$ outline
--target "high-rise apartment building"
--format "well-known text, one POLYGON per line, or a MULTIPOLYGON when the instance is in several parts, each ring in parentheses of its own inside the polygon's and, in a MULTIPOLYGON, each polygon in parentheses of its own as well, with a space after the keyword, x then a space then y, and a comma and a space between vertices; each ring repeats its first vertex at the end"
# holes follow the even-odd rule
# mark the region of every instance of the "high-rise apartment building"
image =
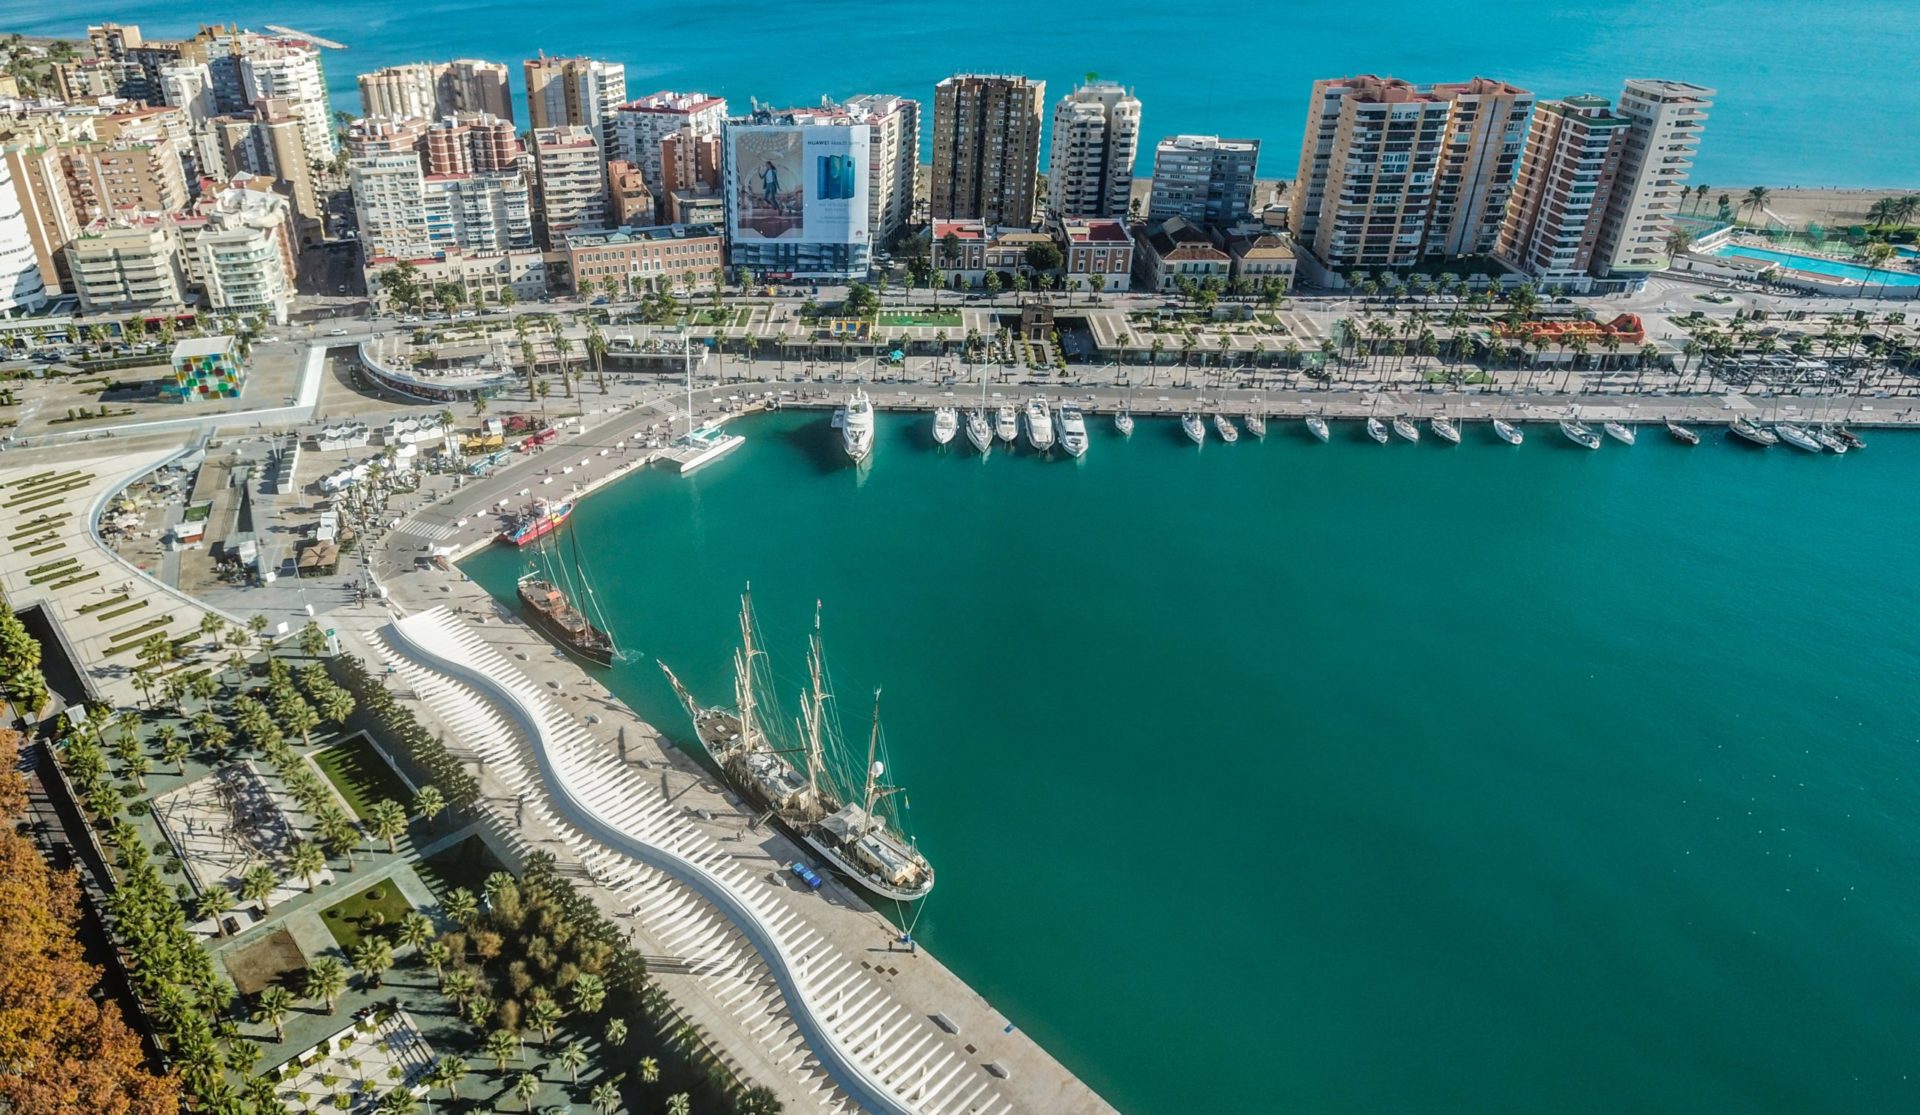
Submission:
POLYGON ((1503 82, 1478 77, 1469 82, 1420 86, 1396 79, 1366 75, 1315 82, 1290 211, 1290 228, 1297 243, 1310 248, 1318 263, 1333 271, 1410 266, 1426 258, 1490 253, 1495 246, 1534 101, 1528 92, 1503 82))
POLYGON ((510 173, 520 169, 525 152, 511 121, 485 113, 467 112, 446 115, 432 122, 425 133, 422 150, 428 175, 484 173, 510 173))
POLYGON ((1215 136, 1179 135, 1166 138, 1156 145, 1148 219, 1157 223, 1177 217, 1196 227, 1233 225, 1248 220, 1260 147, 1257 140, 1220 138, 1215 136))
POLYGON ((1595 253, 1611 193, 1615 185, 1630 121, 1612 110, 1607 99, 1590 95, 1543 101, 1537 105, 1495 253, 1498 259, 1543 285, 1582 290, 1589 288, 1595 253))
POLYGON ((864 125, 869 133, 868 190, 870 235, 876 244, 889 245, 914 220, 915 191, 920 145, 920 102, 892 94, 881 95, 869 94, 852 97, 840 108, 856 126, 864 125))
POLYGON ((654 198, 638 168, 623 160, 611 160, 607 166, 609 227, 619 228, 634 225, 645 225, 654 219, 656 207, 654 198))
POLYGON ((251 42, 238 61, 246 105, 254 105, 267 98, 284 102, 285 111, 298 119, 307 159, 314 164, 324 164, 332 160, 334 150, 331 114, 326 83, 317 47, 298 41, 251 42))
POLYGON ((529 110, 529 127, 535 130, 573 126, 586 127, 600 143, 612 148, 612 119, 615 109, 627 101, 624 64, 580 57, 550 58, 543 55, 523 63, 529 110))
POLYGON ((1634 279, 1669 266, 1666 238, 1673 215, 1677 214, 1716 91, 1680 81, 1656 79, 1629 79, 1621 95, 1616 110, 1630 122, 1617 179, 1610 196, 1596 254, 1596 271, 1600 276, 1634 279))
POLYGON ((359 244, 369 267, 383 259, 430 260, 452 254, 524 251, 534 248, 531 192, 521 171, 428 176, 418 154, 396 153, 351 160, 349 171, 359 228, 359 244))
POLYGON ((65 248, 71 284, 84 314, 103 314, 135 309, 169 309, 185 305, 186 279, 179 234, 174 222, 165 215, 152 214, 93 222, 65 248))
POLYGON ((383 117, 399 119, 418 117, 430 117, 437 114, 437 99, 435 67, 421 62, 383 68, 374 72, 359 75, 357 79, 364 117, 383 117))
POLYGON ((292 207, 297 233, 303 243, 315 243, 323 236, 325 216, 314 183, 303 121, 284 100, 262 99, 249 114, 215 118, 211 123, 213 152, 219 156, 219 177, 231 177, 240 173, 255 174, 274 181, 276 190, 287 197, 292 207))
POLYGON ((982 220, 989 225, 1031 226, 1034 218, 1037 165, 1043 125, 1045 83, 1018 76, 961 74, 944 80, 936 86, 930 209, 934 220, 982 220))
POLYGON ((605 167, 595 134, 583 124, 537 129, 532 132, 532 159, 535 172, 536 204, 536 225, 541 246, 549 250, 563 250, 567 234, 578 230, 604 228, 608 210, 606 190, 605 167))
POLYGON ((350 159, 363 158, 378 154, 416 152, 423 146, 431 120, 424 117, 368 116, 349 122, 344 140, 347 155, 350 159))
POLYGON ((191 216, 199 226, 183 249, 188 278, 206 292, 207 304, 216 311, 262 315, 284 326, 295 294, 295 254, 292 211, 285 198, 276 192, 230 187, 204 199, 191 216))
POLYGON ((25 199, 16 184, 9 160, 0 162, 0 313, 12 314, 15 310, 37 310, 46 300, 46 286, 34 240, 30 232, 25 199))
POLYGON ((1125 218, 1128 214, 1141 122, 1141 102, 1118 83, 1102 81, 1080 85, 1054 107, 1048 178, 1048 209, 1052 214, 1068 216, 1125 218))
POLYGON ((364 117, 438 117, 461 112, 484 112, 506 121, 514 120, 506 65, 464 58, 447 63, 415 63, 390 67, 357 77, 364 117))
POLYGON ((660 91, 616 106, 610 124, 609 156, 632 164, 639 169, 648 188, 656 198, 664 197, 667 191, 661 144, 669 137, 684 134, 709 137, 719 136, 727 118, 726 100, 699 93, 660 91))
POLYGON ((660 151, 664 188, 669 193, 679 191, 690 193, 708 192, 717 195, 721 174, 721 145, 718 135, 698 135, 689 127, 660 141, 660 151))
MULTIPOLYGON (((724 155, 724 207, 731 265, 763 274, 826 279, 866 278, 871 264, 872 240, 868 199, 871 129, 839 110, 824 108, 783 112, 761 109, 748 117, 729 121, 721 139, 724 155)), ((669 198, 669 209, 682 218, 688 215, 687 198, 669 198)))
MULTIPOLYGON (((21 219, 43 288, 55 292, 67 288, 66 261, 63 249, 88 223, 75 206, 69 189, 66 163, 60 146, 29 140, 8 143, 3 149, 6 186, 0 186, 0 208, 4 208, 10 190, 20 203, 21 219)), ((8 291, 16 288, 23 271, 6 247, 0 247, 0 310, 4 310, 8 291)), ((8 241, 10 221, 0 220, 0 245, 8 241)))

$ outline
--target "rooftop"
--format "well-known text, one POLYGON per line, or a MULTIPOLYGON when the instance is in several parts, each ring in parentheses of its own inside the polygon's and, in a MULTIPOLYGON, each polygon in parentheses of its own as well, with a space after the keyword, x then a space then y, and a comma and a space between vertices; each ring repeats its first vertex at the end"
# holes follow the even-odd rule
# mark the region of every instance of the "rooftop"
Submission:
POLYGON ((607 230, 586 230, 568 234, 565 240, 569 249, 614 246, 636 243, 718 237, 720 231, 712 225, 660 225, 641 227, 629 226, 607 230))
POLYGON ((231 351, 235 344, 235 339, 231 334, 211 337, 186 339, 178 342, 172 352, 172 359, 176 362, 184 358, 221 354, 231 351))

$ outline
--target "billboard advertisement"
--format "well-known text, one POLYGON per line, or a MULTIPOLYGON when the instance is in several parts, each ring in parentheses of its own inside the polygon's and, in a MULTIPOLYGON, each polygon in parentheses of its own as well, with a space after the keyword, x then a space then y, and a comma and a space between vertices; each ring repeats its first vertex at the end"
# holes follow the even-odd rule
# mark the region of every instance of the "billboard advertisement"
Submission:
POLYGON ((868 135, 865 128, 824 125, 773 124, 729 127, 726 136, 733 168, 729 231, 734 241, 797 241, 835 243, 864 243, 868 235, 868 135))

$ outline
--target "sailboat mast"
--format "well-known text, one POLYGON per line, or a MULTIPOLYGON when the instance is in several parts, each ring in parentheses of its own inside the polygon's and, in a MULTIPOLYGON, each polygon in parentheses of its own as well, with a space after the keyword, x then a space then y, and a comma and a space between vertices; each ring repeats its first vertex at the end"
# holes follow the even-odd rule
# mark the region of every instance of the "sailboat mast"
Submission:
POLYGON ((755 750, 753 737, 756 724, 756 704, 753 680, 753 660, 754 650, 750 604, 750 585, 741 598, 740 626, 741 630, 741 648, 736 659, 736 701, 739 708, 743 750, 749 752, 755 750))
POLYGON ((827 696, 824 686, 820 634, 820 605, 817 600, 815 628, 810 640, 809 666, 812 686, 811 696, 806 708, 806 762, 811 798, 816 805, 820 802, 820 778, 824 763, 821 736, 824 702, 827 696))
POLYGON ((683 334, 683 361, 686 378, 686 403, 688 427, 687 436, 690 444, 692 440, 694 428, 694 411, 693 400, 692 367, 690 347, 690 337, 683 334))
POLYGON ((874 706, 866 768, 866 779, 861 836, 870 830, 877 785, 876 759, 879 727, 879 706, 881 690, 876 688, 874 696, 874 706))

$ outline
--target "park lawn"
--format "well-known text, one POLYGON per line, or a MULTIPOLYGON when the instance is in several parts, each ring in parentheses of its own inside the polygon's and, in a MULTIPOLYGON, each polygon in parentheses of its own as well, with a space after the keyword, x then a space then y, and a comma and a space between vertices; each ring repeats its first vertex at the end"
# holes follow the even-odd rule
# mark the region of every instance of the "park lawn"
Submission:
POLYGON ((392 879, 385 879, 351 895, 323 911, 322 916, 324 924, 343 950, 350 951, 363 937, 376 929, 376 915, 380 915, 378 926, 390 934, 412 907, 392 879))
POLYGON ((438 897, 444 900, 454 889, 464 887, 476 896, 484 893, 486 877, 494 872, 507 870, 480 836, 474 835, 416 864, 416 873, 438 897))
POLYGON ((910 327, 914 326, 929 327, 959 327, 963 321, 959 312, 930 311, 928 312, 896 313, 880 314, 877 323, 882 326, 910 327))
POLYGON ((322 772, 339 790, 357 816, 363 820, 368 819, 372 806, 382 800, 392 800, 411 811, 412 795, 383 756, 378 753, 366 736, 357 735, 314 754, 313 759, 322 772))

